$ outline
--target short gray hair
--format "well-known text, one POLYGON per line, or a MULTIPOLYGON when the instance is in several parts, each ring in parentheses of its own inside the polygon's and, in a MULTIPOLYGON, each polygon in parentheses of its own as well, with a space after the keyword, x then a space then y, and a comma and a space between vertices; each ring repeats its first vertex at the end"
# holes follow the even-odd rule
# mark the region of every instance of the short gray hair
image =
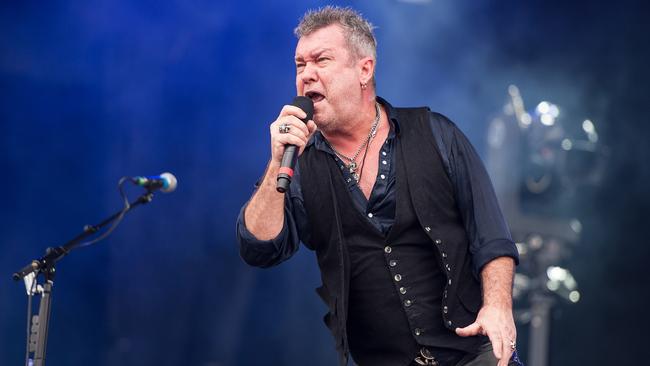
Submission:
POLYGON ((374 26, 358 12, 349 7, 330 6, 326 6, 315 10, 311 10, 304 14, 294 32, 298 39, 308 35, 320 29, 331 25, 336 24, 342 27, 347 41, 349 50, 358 59, 364 57, 372 56, 376 61, 376 49, 377 43, 373 33, 374 26))

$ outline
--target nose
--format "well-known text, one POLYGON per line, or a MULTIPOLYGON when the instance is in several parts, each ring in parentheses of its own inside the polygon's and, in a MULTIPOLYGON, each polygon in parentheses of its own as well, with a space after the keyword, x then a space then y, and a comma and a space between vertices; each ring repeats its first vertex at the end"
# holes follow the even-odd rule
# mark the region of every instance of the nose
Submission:
POLYGON ((317 80, 317 74, 316 69, 313 63, 309 62, 307 62, 304 67, 300 75, 300 78, 303 83, 304 84, 308 84, 317 80))

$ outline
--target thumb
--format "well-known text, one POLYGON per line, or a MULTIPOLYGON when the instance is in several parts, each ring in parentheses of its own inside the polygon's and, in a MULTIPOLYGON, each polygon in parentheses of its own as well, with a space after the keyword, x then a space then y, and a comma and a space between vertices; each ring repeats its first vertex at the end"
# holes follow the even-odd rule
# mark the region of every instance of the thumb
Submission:
POLYGON ((456 328, 455 330, 456 334, 462 337, 465 337, 479 335, 481 331, 481 326, 479 323, 475 322, 463 328, 456 328))
POLYGON ((317 126, 313 120, 309 120, 307 123, 308 130, 310 134, 310 135, 314 133, 316 131, 317 127, 317 126))

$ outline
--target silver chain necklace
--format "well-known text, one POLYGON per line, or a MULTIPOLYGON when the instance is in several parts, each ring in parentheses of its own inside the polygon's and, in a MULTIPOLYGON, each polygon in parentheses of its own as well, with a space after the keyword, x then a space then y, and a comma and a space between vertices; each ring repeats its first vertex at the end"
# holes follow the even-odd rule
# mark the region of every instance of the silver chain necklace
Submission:
POLYGON ((350 163, 344 164, 348 170, 358 184, 360 177, 357 171, 359 167, 356 160, 362 150, 369 144, 371 140, 375 137, 381 116, 381 111, 378 103, 375 101, 376 116, 374 120, 369 133, 367 137, 362 144, 361 144, 352 157, 349 157, 343 154, 338 151, 326 140, 329 147, 339 156, 350 163))

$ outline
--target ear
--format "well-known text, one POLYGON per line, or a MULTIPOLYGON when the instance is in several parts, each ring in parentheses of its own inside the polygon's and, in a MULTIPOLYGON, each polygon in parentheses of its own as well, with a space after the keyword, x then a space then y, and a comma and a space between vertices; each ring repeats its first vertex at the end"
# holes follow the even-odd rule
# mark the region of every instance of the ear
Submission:
POLYGON ((360 80, 359 80, 361 84, 368 84, 372 78, 374 74, 375 66, 375 60, 371 57, 364 57, 359 60, 357 64, 360 72, 359 76, 360 80))

